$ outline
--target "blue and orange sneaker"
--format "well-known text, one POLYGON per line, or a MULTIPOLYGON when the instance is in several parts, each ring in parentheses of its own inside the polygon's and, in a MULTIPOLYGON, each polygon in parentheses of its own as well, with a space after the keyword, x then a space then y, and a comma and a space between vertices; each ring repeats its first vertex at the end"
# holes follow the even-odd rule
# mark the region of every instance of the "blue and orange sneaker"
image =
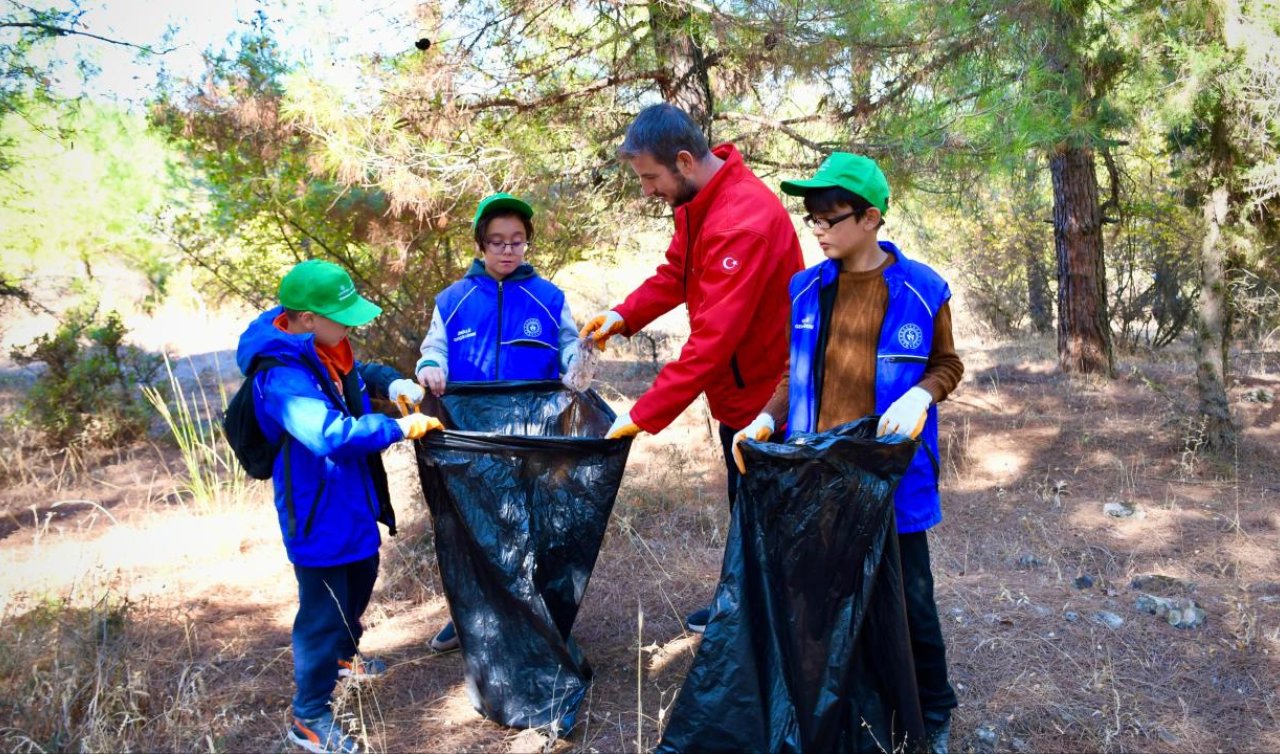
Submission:
POLYGON ((352 659, 338 659, 339 670, 338 677, 346 677, 358 681, 371 679, 379 677, 386 673, 387 665, 382 659, 374 657, 364 657, 357 653, 352 659))
POLYGON ((315 754, 359 754, 360 749, 355 740, 344 732, 331 713, 327 712, 318 717, 307 719, 294 718, 287 737, 296 745, 315 754))

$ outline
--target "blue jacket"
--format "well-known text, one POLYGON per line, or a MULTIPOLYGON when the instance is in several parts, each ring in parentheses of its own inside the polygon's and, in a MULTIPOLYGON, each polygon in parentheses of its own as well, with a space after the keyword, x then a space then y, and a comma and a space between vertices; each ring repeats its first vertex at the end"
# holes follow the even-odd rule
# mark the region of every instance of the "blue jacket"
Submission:
MULTIPOLYGON (((885 268, 884 275, 888 291, 888 302, 877 348, 875 397, 877 413, 883 413, 894 401, 923 379, 932 346, 935 316, 942 304, 951 298, 948 284, 929 266, 906 258, 893 243, 882 241, 880 247, 896 256, 897 262, 885 268)), ((823 313, 822 292, 839 278, 839 261, 827 260, 794 276, 790 283, 791 309, 790 381, 788 433, 816 431, 820 385, 828 312, 823 313)), ((894 495, 899 533, 927 530, 942 520, 938 481, 938 426, 936 405, 930 405, 921 438, 925 450, 917 453, 894 495)))
POLYGON ((366 380, 383 396, 397 373, 390 368, 359 363, 344 379, 345 398, 339 394, 315 350, 314 336, 285 333, 273 324, 284 309, 277 307, 258 316, 241 336, 236 356, 238 366, 247 373, 256 358, 266 357, 280 361, 282 365, 258 372, 254 379, 253 402, 259 423, 269 442, 283 443, 274 463, 273 480, 278 517, 290 562, 300 566, 323 567, 355 562, 375 555, 381 543, 377 522, 381 517, 394 529, 380 451, 404 438, 398 424, 388 416, 371 412, 366 380))
POLYGON ((476 260, 464 278, 448 287, 437 296, 430 328, 422 346, 423 356, 415 367, 436 366, 446 369, 448 381, 537 380, 558 379, 576 352, 576 328, 566 306, 564 294, 557 286, 538 276, 530 265, 524 263, 502 281, 495 280, 485 270, 483 262, 476 260))

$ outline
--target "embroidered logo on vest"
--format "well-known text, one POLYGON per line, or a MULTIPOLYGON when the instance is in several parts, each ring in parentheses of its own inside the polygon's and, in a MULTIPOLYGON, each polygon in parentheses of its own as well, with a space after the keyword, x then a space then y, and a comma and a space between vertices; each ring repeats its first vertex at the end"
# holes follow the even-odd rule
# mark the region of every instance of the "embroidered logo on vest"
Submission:
POLYGON ((913 323, 907 323, 900 327, 897 333, 897 340, 902 347, 909 350, 914 350, 920 347, 923 341, 923 331, 919 326, 913 323))
POLYGON ((814 315, 808 314, 804 316, 801 322, 795 324, 794 328, 798 330, 811 330, 815 328, 814 319, 814 315))
POLYGON ((536 317, 532 317, 525 320, 522 326, 522 332, 526 337, 535 338, 542 334, 542 326, 540 321, 536 317))

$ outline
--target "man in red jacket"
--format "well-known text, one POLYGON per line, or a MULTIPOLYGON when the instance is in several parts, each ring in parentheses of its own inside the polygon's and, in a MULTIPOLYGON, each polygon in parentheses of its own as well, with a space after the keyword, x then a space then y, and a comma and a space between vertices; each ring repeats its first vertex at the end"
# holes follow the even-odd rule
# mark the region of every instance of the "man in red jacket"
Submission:
MULTIPOLYGON (((632 335, 682 302, 687 305, 691 332, 677 360, 666 365, 630 411, 621 415, 607 434, 611 438, 633 436, 642 431, 656 433, 666 427, 701 393, 705 393, 719 428, 726 463, 730 506, 734 500, 739 474, 730 454, 733 434, 750 423, 769 399, 787 362, 789 308, 788 281, 804 268, 799 243, 790 218, 777 196, 746 167, 740 154, 731 143, 709 149, 705 136, 685 112, 668 103, 645 108, 630 126, 618 154, 637 173, 645 196, 664 199, 674 210, 675 231, 663 264, 620 305, 589 320, 581 335, 591 334, 600 349, 613 334, 632 335)), ((704 608, 687 617, 687 628, 701 634, 710 615, 704 608)))

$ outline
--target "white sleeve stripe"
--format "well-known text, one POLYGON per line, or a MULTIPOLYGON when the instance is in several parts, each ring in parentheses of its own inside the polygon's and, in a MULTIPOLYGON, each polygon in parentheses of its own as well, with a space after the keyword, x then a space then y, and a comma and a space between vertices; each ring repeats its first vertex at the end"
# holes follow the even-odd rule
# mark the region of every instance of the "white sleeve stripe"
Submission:
POLYGON ((791 302, 793 307, 798 299, 811 288, 820 281, 820 276, 818 276, 806 286, 792 298, 791 302))
POLYGON ((556 322, 556 318, 542 302, 524 287, 523 286, 518 289, 525 293, 539 305, 547 315, 551 321, 556 322))
POLYGON ((914 293, 919 299, 931 318, 935 317, 934 313, 923 296, 909 283, 904 280, 904 285, 914 293))
POLYGON ((444 325, 447 327, 453 317, 460 308, 463 302, 479 288, 474 285, 458 302, 454 309, 444 321, 444 325))

